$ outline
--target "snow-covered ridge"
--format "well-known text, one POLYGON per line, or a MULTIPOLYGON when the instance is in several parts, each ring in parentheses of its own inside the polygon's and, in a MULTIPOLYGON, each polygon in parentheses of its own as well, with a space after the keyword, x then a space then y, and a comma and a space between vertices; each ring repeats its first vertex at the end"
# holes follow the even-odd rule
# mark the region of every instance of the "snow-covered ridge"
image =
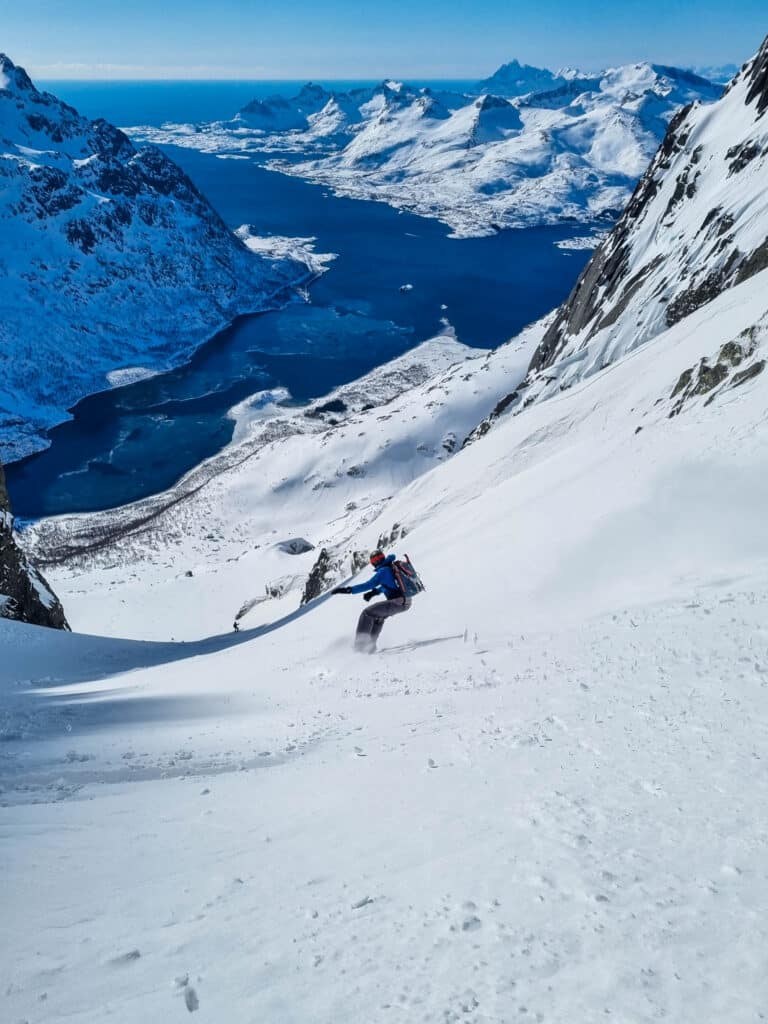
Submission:
POLYGON ((45 446, 45 430, 66 418, 66 410, 86 394, 111 386, 113 371, 138 366, 154 370, 166 369, 187 359, 193 350, 238 313, 262 309, 284 300, 295 282, 308 278, 315 271, 284 257, 252 253, 236 238, 184 173, 155 147, 136 148, 125 134, 102 120, 90 121, 50 94, 39 92, 22 69, 0 54, 0 224, 4 244, 0 259, 0 456, 8 462, 45 446))
MULTIPOLYGON (((550 396, 611 364, 708 303, 725 290, 749 279, 768 265, 768 38, 752 61, 748 62, 716 104, 690 104, 676 115, 620 220, 593 256, 542 341, 531 366, 531 373, 510 408, 516 409, 538 397, 550 396)), ((727 361, 720 360, 715 352, 702 352, 702 357, 721 365, 715 376, 731 372, 727 361)), ((738 342, 741 361, 753 356, 751 344, 738 342)), ((722 345, 735 340, 723 337, 722 345)))
POLYGON ((380 201, 446 222, 457 236, 483 235, 500 229, 577 220, 587 223, 615 216, 624 205, 677 108, 693 99, 715 100, 722 89, 687 71, 645 63, 612 69, 590 77, 572 73, 557 75, 537 69, 511 68, 520 81, 511 100, 488 79, 481 94, 473 96, 385 82, 374 88, 338 93, 310 83, 291 99, 278 96, 250 103, 234 120, 201 126, 183 125, 127 129, 136 138, 192 147, 223 156, 275 154, 268 167, 330 186, 337 194, 380 201), (304 154, 305 160, 280 159, 284 152, 304 154))

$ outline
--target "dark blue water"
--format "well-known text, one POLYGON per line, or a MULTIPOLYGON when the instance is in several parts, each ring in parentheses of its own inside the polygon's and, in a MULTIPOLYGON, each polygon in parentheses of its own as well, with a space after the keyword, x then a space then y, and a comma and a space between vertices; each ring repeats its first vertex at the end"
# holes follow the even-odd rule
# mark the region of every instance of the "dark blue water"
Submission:
POLYGON ((334 197, 324 188, 266 170, 254 163, 219 158, 169 146, 168 153, 179 162, 231 226, 252 223, 260 233, 317 238, 317 251, 338 253, 329 271, 311 287, 311 304, 298 303, 275 313, 242 317, 202 348, 186 366, 170 373, 87 398, 75 407, 73 420, 52 431, 50 449, 6 468, 14 508, 21 518, 109 508, 162 490, 231 440, 233 425, 227 410, 250 394, 278 386, 287 387, 295 401, 306 401, 356 377, 438 332, 445 317, 466 345, 494 347, 561 302, 590 254, 556 249, 554 241, 585 232, 583 227, 530 229, 470 240, 449 239, 447 229, 435 221, 400 213, 383 204, 334 197), (399 291, 405 282, 414 285, 411 291, 399 291))
MULTIPOLYGON (((307 80, 216 81, 106 81, 36 80, 37 87, 52 93, 90 118, 103 117, 118 126, 159 125, 165 122, 186 123, 229 119, 253 99, 262 99, 271 95, 294 96, 307 80)), ((460 92, 472 90, 474 83, 467 81, 409 81, 409 85, 460 92)), ((357 87, 375 86, 378 82, 371 80, 316 80, 330 91, 348 91, 357 87)))

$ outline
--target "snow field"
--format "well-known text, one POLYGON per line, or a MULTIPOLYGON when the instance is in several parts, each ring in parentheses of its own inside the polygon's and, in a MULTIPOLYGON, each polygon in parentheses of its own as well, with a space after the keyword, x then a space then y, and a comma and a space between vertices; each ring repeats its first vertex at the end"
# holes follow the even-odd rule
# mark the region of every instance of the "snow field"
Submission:
MULTIPOLYGON (((768 890, 765 751, 768 744, 768 462, 765 351, 768 340, 767 269, 650 336, 631 313, 612 324, 617 360, 595 372, 601 343, 566 353, 545 397, 528 383, 502 414, 497 403, 519 386, 544 321, 508 347, 469 359, 455 338, 440 338, 332 394, 325 413, 239 407, 236 441, 166 494, 114 513, 41 523, 26 538, 34 552, 70 551, 51 577, 81 635, 44 631, 0 620, 0 853, 4 883, 2 1018, 28 1022, 163 1021, 192 1012, 216 1022, 508 1024, 512 1021, 751 1024, 765 1018, 768 890), (334 552, 342 580, 354 552, 369 550, 388 533, 398 553, 409 552, 428 586, 408 613, 387 622, 375 658, 349 650, 360 600, 327 594, 298 610, 299 584, 316 554, 288 555, 283 541, 301 536, 334 552), (255 604, 233 634, 230 617, 280 571, 280 597, 255 604), (722 367, 715 385, 687 387, 705 359, 722 367), (496 407, 489 431, 461 450, 461 440, 496 407)), ((679 225, 717 190, 715 159, 702 148, 698 165, 707 196, 682 189, 679 225)), ((700 130, 723 110, 690 115, 700 130)))
MULTIPOLYGON (((65 692, 57 697, 72 712, 71 753, 47 768, 81 789, 2 811, 9 928, 7 1007, 10 1020, 158 1020, 197 1005, 204 1020, 313 1022, 406 1019, 430 1021, 591 1020, 602 1014, 620 1020, 756 1020, 767 991, 760 951, 765 946, 766 830, 755 808, 764 805, 765 686, 768 681, 767 576, 699 590, 692 600, 623 610, 554 632, 450 639, 367 661, 334 648, 314 653, 317 626, 238 645, 227 652, 105 680, 100 707, 65 692), (153 708, 164 694, 171 707, 160 737, 153 708), (215 770, 204 753, 217 733, 223 764, 215 770), (205 714, 189 715, 188 703, 195 692, 208 703, 205 714), (99 781, 80 782, 90 756, 99 781), (227 704, 235 693, 239 701, 237 725, 227 704)), ((384 647, 415 634, 437 641, 417 608, 384 647)))
MULTIPOLYGON (((672 388, 683 370, 749 326, 764 349, 765 272, 730 290, 604 372, 496 424, 487 435, 396 492, 373 520, 326 521, 326 533, 351 549, 370 547, 395 521, 409 526, 404 544, 429 587, 409 612, 386 623, 378 657, 355 656, 348 648, 361 601, 327 595, 297 615, 295 591, 244 618, 242 631, 176 645, 53 634, 3 622, 2 846, 8 928, 5 1000, 10 1020, 153 1021, 193 1011, 214 1021, 373 1022, 396 1019, 506 1024, 510 1021, 757 1022, 768 998, 763 958, 768 903, 765 752, 768 735, 768 552, 763 517, 768 488, 765 391, 761 376, 706 401, 702 395, 670 419, 672 388)), ((169 530, 164 551, 90 566, 91 602, 74 601, 84 629, 122 601, 115 572, 137 572, 129 607, 141 609, 143 559, 189 559, 169 530)), ((297 535, 310 535, 346 489, 316 502, 286 501, 297 535)), ((453 386, 470 401, 474 379, 461 364, 441 377, 447 409, 453 386)), ((417 418, 395 419, 420 437, 421 384, 402 397, 417 418)), ((230 567, 223 549, 209 615, 213 628, 230 567)), ((261 472, 250 458, 231 471, 245 495, 261 472)), ((168 630, 182 629, 188 606, 167 605, 168 630)), ((161 619, 146 582, 145 617, 161 619)), ((54 582, 66 603, 69 585, 63 572, 54 582)), ((319 434, 333 448, 336 429, 319 434)))

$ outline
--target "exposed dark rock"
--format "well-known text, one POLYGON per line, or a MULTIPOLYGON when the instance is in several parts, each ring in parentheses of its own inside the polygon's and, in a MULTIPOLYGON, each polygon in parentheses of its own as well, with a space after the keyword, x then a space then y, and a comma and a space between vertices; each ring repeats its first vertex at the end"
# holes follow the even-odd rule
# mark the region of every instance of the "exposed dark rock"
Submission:
POLYGON ((730 341, 723 345, 720 350, 718 357, 718 362, 727 362, 733 367, 740 365, 744 357, 744 351, 742 347, 738 342, 730 341))
POLYGON ((381 534, 378 539, 376 545, 377 549, 384 550, 391 548, 398 540, 403 538, 409 533, 408 528, 396 521, 389 532, 381 534))
POLYGON ((724 381, 729 372, 728 367, 724 364, 719 362, 710 367, 705 359, 700 362, 698 378, 690 393, 691 397, 707 394, 724 381))
POLYGON ((627 281, 623 287, 619 297, 606 314, 601 317, 595 326, 595 330, 607 327, 615 323, 624 312, 632 298, 646 279, 663 261, 663 257, 659 255, 649 263, 642 267, 631 277, 627 281))
POLYGON ((663 215, 663 219, 673 212, 684 198, 691 198, 695 195, 698 172, 692 170, 692 165, 688 165, 677 177, 675 190, 667 205, 663 215))
POLYGON ((489 415, 475 427, 462 443, 462 450, 487 434, 495 422, 520 396, 518 389, 501 398, 489 415))
POLYGON ((751 253, 747 257, 742 263, 739 268, 736 276, 735 283, 741 283, 760 271, 768 268, 768 236, 763 243, 751 253))
POLYGON ((722 209, 719 205, 709 210, 701 226, 701 231, 706 230, 713 221, 720 217, 722 209))
MULTIPOLYGON (((681 109, 671 120, 664 138, 648 168, 638 183, 624 212, 607 239, 598 247, 544 336, 530 364, 529 371, 536 372, 554 363, 561 354, 569 336, 580 333, 588 326, 590 336, 603 326, 610 313, 609 307, 619 291, 629 287, 631 283, 624 280, 629 262, 631 234, 634 225, 657 194, 665 171, 669 169, 672 159, 685 148, 690 134, 687 118, 693 105, 689 104, 681 109)), ((686 181, 682 186, 683 194, 690 183, 686 181)), ((636 289, 638 282, 633 277, 632 286, 636 289)), ((625 295, 624 304, 630 299, 625 295)))
POLYGON ((39 205, 38 216, 54 216, 58 213, 73 208, 82 200, 79 190, 71 186, 67 176, 63 171, 51 167, 39 166, 32 168, 29 172, 29 177, 32 184, 31 193, 39 205))
POLYGON ((721 384, 728 376, 730 369, 727 364, 719 361, 712 366, 706 358, 701 360, 697 368, 688 369, 682 373, 670 397, 678 399, 669 414, 669 418, 673 418, 681 413, 686 403, 692 398, 710 393, 721 384))
POLYGON ((762 373, 766 365, 766 360, 760 360, 734 375, 730 383, 730 387, 737 387, 762 373))
POLYGON ((335 399, 311 408, 305 411, 304 415, 309 418, 320 418, 327 413, 343 413, 347 411, 347 405, 340 399, 335 399))
POLYGON ((66 225, 66 234, 68 241, 78 246, 84 254, 92 254, 97 244, 97 239, 92 226, 87 220, 75 218, 66 225))
POLYGON ((68 629, 62 606, 40 573, 35 570, 18 544, 14 535, 13 522, 3 469, 0 464, 0 617, 53 628, 68 629))
POLYGON ((758 117, 762 115, 768 108, 768 37, 766 37, 748 72, 749 88, 747 95, 747 103, 757 102, 758 117))
POLYGON ((691 382, 694 370, 690 368, 684 371, 680 376, 670 396, 671 398, 675 398, 682 392, 687 389, 691 382))
POLYGON ((759 146, 752 142, 746 142, 737 146, 731 147, 726 154, 726 159, 730 160, 728 175, 730 176, 741 171, 755 158, 760 155, 761 150, 759 146))
POLYGON ((758 361, 731 376, 732 370, 742 364, 754 351, 753 331, 747 330, 739 336, 743 342, 734 340, 728 342, 721 346, 716 360, 713 365, 704 357, 697 366, 683 371, 669 397, 677 400, 669 414, 670 418, 679 414, 688 400, 698 396, 710 395, 704 405, 709 405, 723 389, 721 385, 728 380, 727 387, 736 387, 761 373, 765 365, 765 360, 758 361))
POLYGON ((302 606, 319 596, 330 587, 341 567, 339 560, 332 557, 328 549, 322 548, 317 559, 310 572, 305 585, 300 602, 302 606))
POLYGON ((699 284, 691 286, 679 295, 669 305, 666 312, 666 322, 668 326, 672 326, 702 306, 710 302, 732 283, 734 278, 734 268, 739 262, 740 254, 735 249, 724 265, 708 274, 699 284))
MULTIPOLYGON (((344 554, 333 555, 327 548, 322 548, 317 559, 310 572, 305 585, 300 602, 302 606, 329 590, 344 573, 344 554)), ((352 551, 350 558, 350 574, 354 575, 361 569, 368 565, 369 552, 365 551, 352 551)))
POLYGON ((293 538, 280 542, 276 545, 280 550, 288 554, 295 555, 305 553, 314 549, 314 545, 303 537, 293 538))
POLYGON ((352 552, 351 559, 351 573, 354 575, 369 564, 369 552, 367 551, 356 550, 352 552))

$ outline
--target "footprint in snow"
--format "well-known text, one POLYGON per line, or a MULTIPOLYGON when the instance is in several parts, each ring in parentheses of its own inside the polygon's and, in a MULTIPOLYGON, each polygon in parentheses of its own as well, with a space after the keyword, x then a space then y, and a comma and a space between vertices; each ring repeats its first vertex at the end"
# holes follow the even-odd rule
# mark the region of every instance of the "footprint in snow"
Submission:
POLYGON ((121 966, 137 960, 142 956, 138 949, 133 949, 125 953, 117 956, 109 960, 110 965, 117 966, 121 966))
POLYGON ((182 990, 186 1007, 189 1012, 195 1012, 199 1007, 199 1000, 196 991, 189 983, 189 975, 178 976, 174 979, 174 983, 177 989, 182 990))

